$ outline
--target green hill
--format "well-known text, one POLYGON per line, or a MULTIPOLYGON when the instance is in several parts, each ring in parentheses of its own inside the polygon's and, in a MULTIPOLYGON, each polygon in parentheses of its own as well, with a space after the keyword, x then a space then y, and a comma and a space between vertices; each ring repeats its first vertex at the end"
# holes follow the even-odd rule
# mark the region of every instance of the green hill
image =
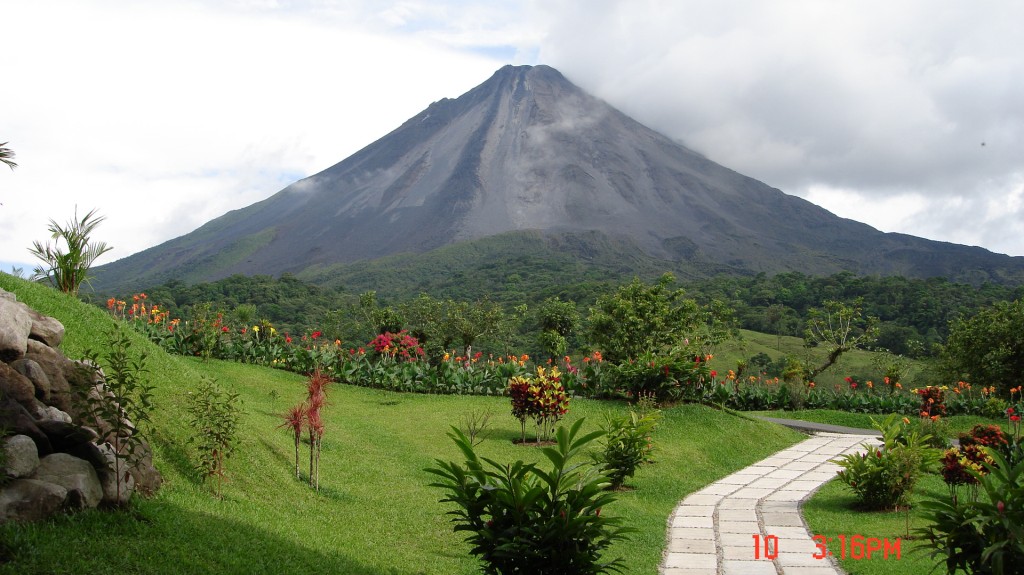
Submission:
MULTIPOLYGON (((432 478, 423 470, 437 458, 457 459, 459 454, 444 432, 470 414, 492 413, 490 434, 480 447, 481 454, 499 460, 540 459, 539 451, 511 443, 520 432, 504 398, 401 395, 357 387, 333 386, 326 409, 320 493, 294 478, 292 437, 278 427, 281 412, 305 398, 303 378, 294 374, 246 365, 171 356, 134 333, 132 349, 146 352, 156 400, 151 436, 156 464, 165 477, 165 485, 153 499, 136 501, 129 513, 92 511, 35 525, 0 525, 0 573, 34 574, 51 573, 341 573, 359 575, 437 573, 470 575, 479 571, 460 535, 453 534, 439 490, 427 486, 432 478), (238 450, 228 462, 228 480, 221 500, 193 476, 185 401, 202 377, 212 377, 240 395, 244 408, 238 450)), ((665 544, 665 521, 678 501, 691 491, 797 441, 802 436, 783 428, 699 406, 684 405, 666 409, 663 426, 655 433, 656 463, 643 469, 608 510, 639 530, 629 542, 616 545, 609 555, 625 557, 628 573, 654 573, 665 544)), ((0 286, 42 313, 58 318, 68 329, 63 351, 72 358, 101 345, 112 321, 103 311, 39 285, 0 274, 0 286)), ((596 428, 605 413, 623 410, 620 404, 574 399, 566 422, 585 417, 596 428)))

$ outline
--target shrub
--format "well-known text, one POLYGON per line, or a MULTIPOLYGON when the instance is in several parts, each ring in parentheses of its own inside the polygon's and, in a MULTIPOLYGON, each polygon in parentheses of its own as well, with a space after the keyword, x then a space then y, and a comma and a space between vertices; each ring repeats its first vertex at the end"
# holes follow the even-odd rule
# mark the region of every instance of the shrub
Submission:
POLYGON ((548 472, 520 461, 506 465, 478 457, 468 437, 455 427, 448 433, 467 459, 464 465, 436 460, 437 467, 425 469, 441 479, 430 486, 446 489, 447 495, 440 501, 456 504, 457 509, 451 512, 456 531, 470 532, 466 540, 472 545, 471 553, 483 560, 486 574, 572 575, 622 572, 622 560, 601 561, 601 554, 614 541, 623 539, 632 529, 621 526, 621 520, 601 513, 603 509, 616 499, 606 490, 607 479, 593 467, 575 462, 589 443, 601 436, 600 430, 581 436, 582 418, 569 429, 560 426, 556 434, 556 446, 545 448, 544 453, 553 466, 548 472))
POLYGON ((895 413, 879 423, 872 419, 875 428, 883 433, 883 447, 870 446, 865 453, 846 455, 835 461, 843 468, 837 476, 852 489, 861 507, 874 510, 893 508, 907 504, 913 488, 920 477, 935 460, 935 451, 927 446, 928 437, 906 429, 907 420, 899 421, 895 413))
POLYGON ((1024 461, 1012 465, 995 450, 985 449, 992 462, 982 463, 986 473, 982 474, 973 469, 966 470, 978 483, 984 496, 973 500, 935 500, 922 502, 929 525, 915 530, 915 534, 931 552, 931 557, 942 559, 949 575, 958 572, 999 575, 1020 573, 1024 560, 1024 538, 1022 534, 1024 523, 1024 485, 1020 482, 1024 471, 1024 461))
POLYGON ((195 435, 190 439, 190 443, 194 443, 198 452, 198 460, 194 468, 203 480, 212 477, 217 477, 216 495, 221 496, 222 488, 226 475, 225 461, 232 453, 237 442, 237 429, 240 416, 237 393, 224 391, 214 380, 204 378, 195 392, 189 392, 187 400, 187 410, 191 417, 190 422, 194 428, 195 435))
POLYGON ((117 501, 121 502, 122 461, 129 467, 135 463, 135 453, 144 443, 143 426, 149 422, 149 414, 152 408, 152 387, 143 376, 148 372, 145 366, 147 355, 143 352, 136 356, 131 351, 131 339, 115 325, 106 335, 107 349, 103 355, 88 349, 85 354, 92 365, 98 370, 101 364, 106 366, 101 385, 83 391, 85 396, 80 398, 87 416, 101 432, 100 441, 109 443, 114 454, 112 471, 117 479, 117 501))
POLYGON ((637 469, 646 461, 653 450, 652 435, 662 417, 659 410, 650 410, 638 411, 631 409, 628 414, 618 417, 608 417, 604 428, 605 433, 604 448, 602 454, 593 456, 602 466, 611 483, 609 487, 614 490, 620 488, 628 477, 632 477, 637 469))
POLYGON ((525 427, 527 419, 533 419, 537 429, 537 441, 547 440, 558 420, 568 412, 569 398, 561 382, 561 372, 555 367, 548 369, 538 366, 535 377, 516 376, 509 379, 507 390, 512 406, 512 414, 520 421, 522 428, 522 441, 525 442, 525 427))

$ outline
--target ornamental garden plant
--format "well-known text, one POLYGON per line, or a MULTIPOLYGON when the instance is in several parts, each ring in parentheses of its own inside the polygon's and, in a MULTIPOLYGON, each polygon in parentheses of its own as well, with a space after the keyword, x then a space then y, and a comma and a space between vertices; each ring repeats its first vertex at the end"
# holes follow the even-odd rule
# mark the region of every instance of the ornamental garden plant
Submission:
POLYGON ((605 510, 616 498, 605 489, 609 483, 598 467, 579 462, 589 444, 602 435, 600 430, 581 435, 584 420, 580 419, 569 428, 560 427, 555 434, 555 446, 544 448, 543 453, 551 465, 548 469, 521 461, 505 464, 478 456, 470 439, 454 426, 449 434, 465 458, 465 463, 436 460, 435 466, 425 470, 439 478, 432 486, 446 491, 442 502, 456 506, 450 513, 455 530, 467 532, 472 554, 481 560, 484 573, 498 575, 526 574, 547 575, 578 575, 623 572, 622 560, 602 557, 609 545, 633 531, 605 510))

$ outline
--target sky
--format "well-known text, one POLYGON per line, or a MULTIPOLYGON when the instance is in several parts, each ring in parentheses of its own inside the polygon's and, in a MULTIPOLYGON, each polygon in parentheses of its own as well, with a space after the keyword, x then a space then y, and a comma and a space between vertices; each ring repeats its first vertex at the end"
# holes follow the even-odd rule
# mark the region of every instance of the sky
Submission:
POLYGON ((0 142, 15 152, 16 170, 0 164, 0 270, 37 265, 28 250, 33 241, 47 241, 51 219, 62 225, 94 208, 105 218, 93 236, 113 247, 97 264, 119 259, 192 231, 213 218, 267 198, 293 182, 327 168, 383 136, 439 98, 457 98, 506 64, 552 65, 574 83, 650 127, 732 169, 877 229, 1024 255, 1024 2, 1002 1, 624 0, 473 1, 469 0, 0 0, 0 33, 6 54, 0 74, 0 142))

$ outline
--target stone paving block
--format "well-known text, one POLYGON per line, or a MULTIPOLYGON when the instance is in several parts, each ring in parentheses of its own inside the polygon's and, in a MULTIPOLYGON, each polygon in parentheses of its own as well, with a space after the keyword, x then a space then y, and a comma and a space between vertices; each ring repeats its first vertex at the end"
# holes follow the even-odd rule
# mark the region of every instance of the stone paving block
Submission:
POLYGON ((717 482, 706 487, 695 493, 695 494, 710 495, 727 495, 732 493, 741 487, 741 485, 724 484, 717 482))
POLYGON ((757 504, 757 499, 751 498, 730 498, 723 501, 718 507, 719 510, 735 510, 739 509, 750 510, 754 510, 757 504))
POLYGON ((773 527, 784 526, 791 526, 802 527, 804 524, 802 518, 798 512, 762 512, 762 520, 765 526, 766 531, 770 531, 769 526, 773 527))
POLYGON ((702 505, 683 505, 676 508, 676 516, 712 516, 715 510, 714 506, 702 505))
POLYGON ((674 516, 671 525, 674 528, 682 528, 686 527, 693 528, 700 528, 713 529, 714 525, 713 518, 704 516, 674 516))
POLYGON ((764 534, 777 536, 780 540, 785 539, 802 539, 811 540, 805 527, 783 526, 779 526, 771 528, 770 530, 766 529, 764 534))
POLYGON ((780 552, 777 558, 777 563, 785 568, 798 566, 811 567, 821 566, 826 560, 826 558, 816 559, 813 552, 808 554, 792 552, 780 552))
POLYGON ((669 553, 689 553, 712 554, 716 554, 716 548, 715 541, 711 539, 679 538, 672 538, 669 544, 669 553))
POLYGON ((781 457, 777 456, 773 456, 765 459, 758 463, 758 465, 778 467, 790 462, 795 458, 781 457))
POLYGON ((774 489, 784 485, 791 480, 790 479, 765 476, 749 484, 748 487, 757 489, 760 488, 765 488, 774 489))
POLYGON ((718 540, 723 547, 729 546, 734 547, 741 547, 746 545, 748 549, 752 550, 754 541, 753 536, 758 533, 757 532, 743 533, 720 533, 718 540))
POLYGON ((798 502, 807 497, 808 493, 807 491, 780 490, 773 493, 765 498, 768 501, 779 501, 798 502))
POLYGON ((717 567, 715 568, 668 568, 661 572, 665 575, 717 575, 717 567))
POLYGON ((717 567, 717 556, 713 554, 689 553, 668 553, 666 557, 665 564, 665 568, 699 568, 704 569, 709 568, 713 569, 717 567))
POLYGON ((796 491, 805 490, 808 492, 812 491, 821 486, 823 482, 817 481, 810 481, 799 479, 792 481, 786 486, 787 490, 791 490, 796 491))
POLYGON ((750 499, 757 500, 772 494, 775 490, 766 488, 762 489, 757 489, 749 487, 744 487, 731 495, 732 498, 741 499, 750 499))
POLYGON ((799 512, 799 502, 789 501, 775 501, 766 499, 760 502, 759 507, 762 512, 795 511, 793 512, 799 512))
POLYGON ((723 561, 723 575, 777 575, 775 566, 772 561, 763 560, 759 561, 751 560, 739 561, 741 560, 733 560, 731 561, 723 561))
POLYGON ((722 558, 727 561, 732 560, 738 560, 749 561, 754 559, 754 541, 752 535, 748 542, 743 546, 735 545, 727 546, 723 545, 722 550, 722 558))
POLYGON ((714 528, 673 527, 671 531, 671 539, 680 538, 709 539, 713 540, 715 536, 714 528))
POLYGON ((752 507, 748 509, 719 509, 718 516, 719 523, 726 522, 740 521, 741 522, 757 522, 757 514, 755 509, 752 507))
POLYGON ((814 461, 801 459, 792 462, 782 467, 782 469, 788 470, 792 470, 807 471, 815 468, 820 464, 814 461))
POLYGON ((757 522, 743 521, 719 521, 718 533, 743 533, 751 535, 759 532, 759 527, 757 522))
POLYGON ((708 505, 712 506, 717 504, 723 499, 723 495, 697 494, 692 494, 683 500, 683 505, 708 505))

